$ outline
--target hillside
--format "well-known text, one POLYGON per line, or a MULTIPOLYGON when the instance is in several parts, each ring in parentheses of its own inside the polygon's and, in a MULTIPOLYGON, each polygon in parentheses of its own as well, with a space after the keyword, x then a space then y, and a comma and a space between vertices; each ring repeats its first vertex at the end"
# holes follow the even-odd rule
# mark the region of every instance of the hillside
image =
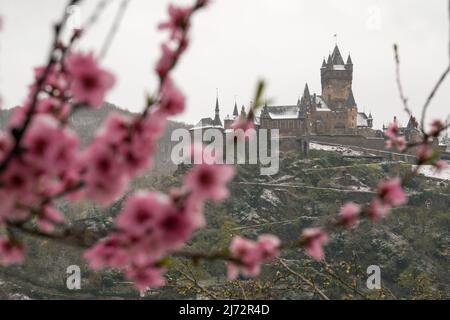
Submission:
MULTIPOLYGON (((78 135, 80 139, 81 147, 83 147, 87 145, 96 131, 98 130, 109 113, 116 112, 127 115, 133 115, 133 113, 118 107, 110 103, 105 103, 102 108, 95 110, 89 109, 82 109, 75 112, 70 118, 69 125, 78 135)), ((155 176, 163 174, 164 175, 172 173, 176 168, 169 159, 171 158, 169 153, 173 144, 170 140, 170 132, 177 128, 190 128, 191 126, 184 123, 172 121, 168 121, 166 133, 159 143, 159 151, 155 159, 155 163, 154 167, 149 174, 155 176)), ((6 109, 4 110, 0 110, 0 129, 3 130, 6 128, 8 121, 14 109, 6 109)))
MULTIPOLYGON (((365 221, 354 231, 335 234, 326 249, 327 264, 314 263, 301 251, 286 252, 282 257, 291 269, 299 270, 332 298, 444 298, 450 290, 450 211, 450 181, 420 176, 408 183, 409 202, 407 206, 395 210, 387 220, 375 227, 365 221), (377 264, 381 268, 383 291, 369 291, 366 287, 366 267, 377 264)), ((303 228, 321 224, 336 215, 341 204, 348 200, 362 203, 369 200, 379 178, 411 170, 411 166, 403 163, 367 163, 367 160, 345 159, 337 151, 312 150, 309 158, 305 159, 292 152, 282 154, 279 173, 275 176, 259 176, 259 166, 239 166, 237 177, 230 186, 232 197, 221 205, 207 204, 206 211, 209 227, 197 234, 189 246, 194 249, 225 248, 233 235, 241 234, 250 237, 266 232, 275 233, 285 240, 296 239, 303 228)), ((131 285, 124 282, 120 274, 110 271, 99 273, 88 271, 83 261, 79 259, 80 250, 46 241, 29 239, 30 256, 25 265, 0 271, 0 287, 12 294, 24 295, 31 298, 73 297, 138 298, 131 285), (65 268, 71 264, 81 265, 83 272, 83 290, 72 292, 65 288, 65 268)), ((226 271, 222 262, 195 265, 175 258, 169 269, 169 285, 160 291, 154 292, 146 298, 190 298, 205 295, 185 277, 187 271, 204 286, 212 288, 218 296, 228 298, 243 298, 242 293, 245 287, 246 297, 269 298, 318 299, 308 287, 280 264, 265 267, 261 280, 227 282, 224 276, 226 271)), ((121 201, 108 210, 100 210, 94 206, 85 207, 64 205, 63 209, 72 216, 74 225, 88 228, 93 232, 101 232, 111 227, 113 217, 120 209, 121 201), (89 212, 80 220, 79 208, 89 212)), ((177 170, 173 175, 158 179, 139 178, 139 187, 168 189, 179 184, 184 169, 177 170)))

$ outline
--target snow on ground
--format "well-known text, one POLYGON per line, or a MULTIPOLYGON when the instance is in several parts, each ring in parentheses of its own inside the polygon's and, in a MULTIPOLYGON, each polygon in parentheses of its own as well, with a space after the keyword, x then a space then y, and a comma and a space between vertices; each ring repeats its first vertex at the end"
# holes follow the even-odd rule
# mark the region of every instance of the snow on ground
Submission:
POLYGON ((310 143, 310 149, 316 150, 331 151, 339 152, 340 153, 347 156, 362 156, 364 152, 355 151, 350 148, 342 146, 335 146, 323 144, 314 143, 310 143))
POLYGON ((273 191, 268 189, 264 189, 262 195, 261 193, 261 198, 267 201, 273 205, 274 206, 276 206, 281 203, 280 199, 277 197, 273 191))
POLYGON ((424 165, 419 169, 419 173, 420 173, 427 177, 435 178, 445 180, 449 180, 450 182, 450 167, 449 167, 441 172, 439 174, 432 165, 424 165))

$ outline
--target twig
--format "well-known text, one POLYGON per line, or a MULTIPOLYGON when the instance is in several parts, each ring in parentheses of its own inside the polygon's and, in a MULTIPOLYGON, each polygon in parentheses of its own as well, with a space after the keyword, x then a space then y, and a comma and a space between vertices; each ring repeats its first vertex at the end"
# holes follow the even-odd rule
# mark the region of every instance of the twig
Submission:
POLYGON ((205 293, 212 298, 216 300, 219 298, 213 293, 209 290, 199 284, 197 280, 193 277, 190 276, 183 271, 177 268, 176 271, 180 273, 188 280, 193 284, 199 289, 205 293))
POLYGON ((290 268, 282 258, 278 259, 278 260, 282 266, 292 274, 298 277, 299 278, 314 290, 322 299, 326 300, 330 300, 331 299, 311 281, 309 280, 299 273, 290 268))
POLYGON ((11 132, 14 138, 14 144, 12 149, 6 156, 0 164, 0 174, 4 171, 12 160, 21 150, 21 141, 31 121, 38 102, 38 97, 42 90, 52 67, 56 62, 55 54, 58 48, 59 39, 62 31, 66 24, 69 14, 67 8, 80 2, 83 0, 71 0, 64 9, 63 17, 59 23, 54 26, 54 37, 53 42, 44 71, 36 81, 36 88, 32 96, 30 106, 26 114, 25 119, 21 126, 17 128, 13 128, 11 132))
POLYGON ((396 81, 401 101, 402 101, 405 112, 407 112, 411 117, 412 113, 408 105, 408 100, 405 95, 404 92, 401 79, 400 72, 400 61, 397 44, 394 44, 394 54, 396 66, 396 81))
POLYGON ((425 116, 428 108, 432 100, 442 84, 450 72, 450 65, 449 65, 442 74, 430 93, 422 109, 421 122, 421 128, 424 133, 425 129, 425 125, 424 127, 425 121, 425 116))
POLYGON ((99 59, 103 59, 106 55, 113 41, 122 21, 128 5, 129 4, 129 0, 122 0, 116 15, 113 23, 103 44, 102 48, 99 55, 99 59))
POLYGON ((331 270, 331 266, 325 262, 321 264, 323 264, 325 272, 334 279, 338 281, 340 284, 356 293, 358 295, 365 299, 369 300, 369 297, 368 297, 363 293, 357 289, 358 288, 352 286, 343 280, 336 274, 331 270))

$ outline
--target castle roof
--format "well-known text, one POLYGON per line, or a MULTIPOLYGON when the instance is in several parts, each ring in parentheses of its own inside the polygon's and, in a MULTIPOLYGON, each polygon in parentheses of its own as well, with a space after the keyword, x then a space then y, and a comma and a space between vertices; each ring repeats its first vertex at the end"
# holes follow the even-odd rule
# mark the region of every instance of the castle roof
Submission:
POLYGON ((265 105, 262 109, 262 110, 258 116, 258 118, 282 119, 296 119, 304 117, 300 114, 300 109, 298 105, 287 105, 273 106, 269 106, 265 105))
POLYGON ((238 116, 239 116, 238 108, 237 107, 237 103, 235 102, 233 113, 233 116, 237 117, 238 116))
POLYGON ((337 45, 336 45, 333 51, 331 59, 334 66, 335 65, 344 65, 344 61, 341 54, 339 49, 337 45))
POLYGON ((369 119, 367 115, 363 112, 358 112, 357 115, 357 127, 369 127, 368 119, 369 119))
POLYGON ((357 106, 352 90, 350 88, 350 91, 348 99, 347 98, 346 106, 350 108, 353 107, 357 106))
POLYGON ((316 111, 321 112, 331 111, 328 106, 324 100, 322 96, 316 95, 315 96, 315 101, 314 101, 317 107, 316 106, 316 111))

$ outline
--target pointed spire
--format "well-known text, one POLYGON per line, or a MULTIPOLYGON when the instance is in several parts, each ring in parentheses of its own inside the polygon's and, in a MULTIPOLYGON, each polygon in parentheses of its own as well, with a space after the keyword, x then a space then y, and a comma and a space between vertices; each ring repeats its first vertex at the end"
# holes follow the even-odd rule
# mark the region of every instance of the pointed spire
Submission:
POLYGON ((333 65, 344 65, 344 62, 341 54, 337 45, 336 45, 333 51, 332 56, 332 61, 333 65))
POLYGON ((213 124, 216 126, 222 126, 222 123, 220 117, 220 113, 218 97, 218 90, 217 88, 216 95, 216 100, 215 113, 215 117, 213 121, 213 124))
POLYGON ((233 116, 238 117, 236 116, 240 116, 239 115, 237 104, 236 101, 235 101, 233 113, 233 116))
POLYGON ((327 61, 327 66, 331 66, 332 64, 332 58, 330 54, 329 55, 327 61))
POLYGON ((353 65, 352 60, 350 54, 350 52, 347 59, 346 65, 353 65))
POLYGON ((373 119, 371 112, 369 112, 369 116, 368 117, 369 119, 373 119))
POLYGON ((216 104, 215 111, 216 113, 219 112, 219 108, 218 95, 218 90, 217 88, 216 95, 216 104))
POLYGON ((326 64, 327 65, 324 57, 323 62, 321 68, 326 68, 326 64))
POLYGON ((270 114, 268 110, 267 102, 266 100, 264 107, 263 105, 263 109, 262 109, 260 117, 265 119, 269 119, 271 118, 270 114))
POLYGON ((303 95, 304 98, 310 98, 310 94, 308 85, 306 82, 303 95))
POLYGON ((357 105, 352 91, 350 88, 350 91, 349 96, 346 103, 346 106, 350 108, 358 106, 357 105))

